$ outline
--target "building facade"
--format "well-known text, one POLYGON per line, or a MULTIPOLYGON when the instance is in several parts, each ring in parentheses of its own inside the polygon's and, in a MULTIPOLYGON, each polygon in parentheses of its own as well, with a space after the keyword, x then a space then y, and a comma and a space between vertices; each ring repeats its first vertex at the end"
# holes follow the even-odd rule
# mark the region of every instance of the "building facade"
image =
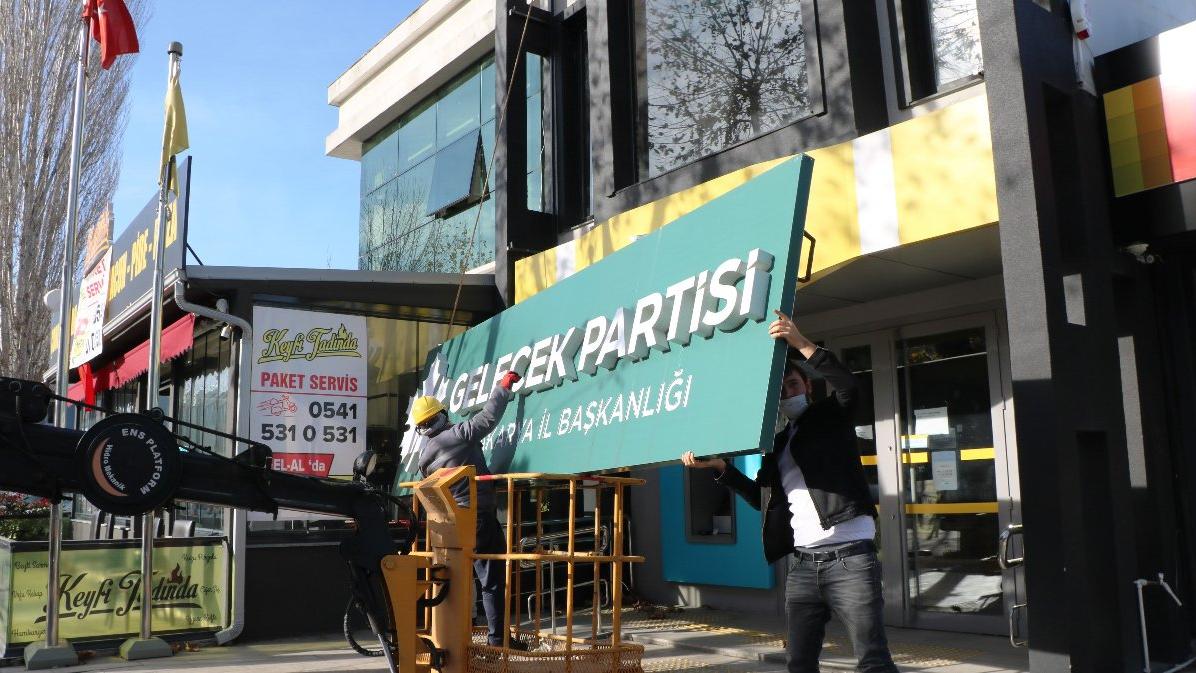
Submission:
MULTIPOLYGON (((802 329, 848 363, 866 391, 855 420, 860 456, 881 509, 878 527, 889 625, 1005 635, 1027 647, 1031 671, 1141 670, 1143 619, 1157 663, 1186 660, 1193 616, 1147 587, 1141 617, 1134 580, 1164 578, 1190 605, 1196 514, 1189 501, 1192 400, 1185 372, 1192 366, 1190 240, 1194 209, 1185 161, 1190 116, 1166 117, 1165 108, 1196 111, 1191 80, 1164 47, 1185 41, 1154 36, 1196 19, 1188 2, 1088 2, 1086 9, 1057 0, 920 0, 743 2, 427 0, 328 88, 339 122, 325 143, 328 154, 362 162, 361 268, 487 274, 508 306, 535 294, 801 152, 815 158, 801 280, 794 310, 802 329)), ((642 472, 649 482, 631 501, 634 552, 648 557, 631 587, 641 597, 666 604, 782 610, 782 576, 761 559, 758 514, 701 476, 664 466, 642 472)), ((735 458, 749 472, 760 457, 735 458)))

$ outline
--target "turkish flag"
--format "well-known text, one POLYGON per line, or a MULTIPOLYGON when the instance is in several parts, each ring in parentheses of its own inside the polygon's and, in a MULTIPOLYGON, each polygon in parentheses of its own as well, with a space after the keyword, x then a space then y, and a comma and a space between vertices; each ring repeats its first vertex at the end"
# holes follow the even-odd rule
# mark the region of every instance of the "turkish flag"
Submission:
POLYGON ((140 52, 134 22, 123 0, 89 0, 82 15, 91 21, 92 37, 101 44, 101 68, 108 69, 118 55, 140 52))

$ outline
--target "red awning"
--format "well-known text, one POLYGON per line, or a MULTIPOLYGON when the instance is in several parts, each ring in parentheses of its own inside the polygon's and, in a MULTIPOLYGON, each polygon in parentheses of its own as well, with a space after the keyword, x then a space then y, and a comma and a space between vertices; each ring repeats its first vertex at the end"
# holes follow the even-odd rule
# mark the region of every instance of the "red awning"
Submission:
MULTIPOLYGON (((93 372, 94 390, 97 394, 105 390, 117 388, 145 373, 149 365, 149 341, 147 340, 115 359, 107 365, 93 372)), ((195 315, 189 313, 164 329, 162 334, 160 358, 160 362, 166 362, 188 351, 193 345, 195 315)), ((69 386, 68 397, 73 400, 84 401, 84 381, 69 386)))

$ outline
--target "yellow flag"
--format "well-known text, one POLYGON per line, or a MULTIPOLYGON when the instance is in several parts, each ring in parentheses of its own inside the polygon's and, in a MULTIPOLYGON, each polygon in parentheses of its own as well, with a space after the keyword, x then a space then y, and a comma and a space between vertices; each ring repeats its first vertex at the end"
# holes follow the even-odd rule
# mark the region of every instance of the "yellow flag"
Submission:
MULTIPOLYGON (((159 172, 160 180, 163 171, 171 157, 189 147, 189 142, 184 105, 177 67, 170 77, 165 100, 165 116, 164 141, 159 172)), ((169 188, 177 194, 178 188, 174 167, 171 167, 169 188)))

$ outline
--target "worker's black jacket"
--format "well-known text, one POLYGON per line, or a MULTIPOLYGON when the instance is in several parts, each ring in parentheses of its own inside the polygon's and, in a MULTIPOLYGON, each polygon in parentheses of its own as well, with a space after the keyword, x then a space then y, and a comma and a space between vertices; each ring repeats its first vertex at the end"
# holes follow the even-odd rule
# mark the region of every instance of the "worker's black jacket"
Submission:
POLYGON ((763 540, 766 559, 771 563, 792 553, 794 544, 789 505, 782 483, 777 461, 778 451, 789 450, 803 474, 822 527, 826 529, 861 515, 876 516, 877 512, 860 461, 851 415, 857 397, 858 382, 831 352, 821 348, 801 366, 811 377, 824 379, 834 393, 812 403, 797 421, 798 428, 787 447, 788 427, 776 435, 773 448, 764 458, 762 466, 754 482, 728 462, 726 470, 716 481, 733 489, 755 509, 760 510, 762 498, 764 511, 763 540))

